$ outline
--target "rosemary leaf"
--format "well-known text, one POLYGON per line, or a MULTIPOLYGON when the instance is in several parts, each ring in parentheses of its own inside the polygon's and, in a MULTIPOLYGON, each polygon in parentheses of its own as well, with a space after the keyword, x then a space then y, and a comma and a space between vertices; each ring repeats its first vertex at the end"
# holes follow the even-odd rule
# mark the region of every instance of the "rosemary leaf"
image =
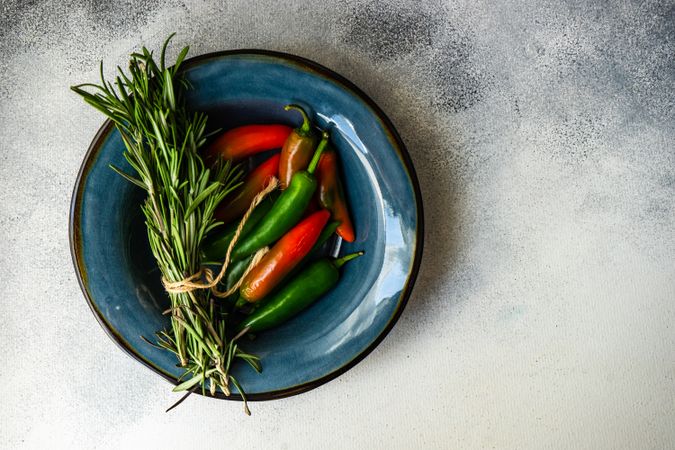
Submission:
MULTIPOLYGON (((131 53, 127 73, 118 66, 114 84, 105 80, 102 61, 99 68, 101 85, 86 83, 71 87, 84 101, 103 113, 115 124, 125 146, 124 156, 136 175, 132 175, 115 166, 110 167, 125 179, 146 191, 147 196, 141 207, 145 220, 149 245, 164 281, 177 282, 200 271, 202 265, 200 248, 207 233, 219 224, 214 217, 215 208, 241 181, 243 175, 240 167, 229 162, 220 163, 210 170, 206 168, 198 152, 200 146, 206 142, 206 114, 186 110, 183 91, 190 85, 179 69, 188 52, 188 46, 181 50, 173 67, 166 67, 165 55, 172 33, 162 47, 159 64, 154 61, 152 52, 143 46, 140 52, 131 53)), ((213 303, 209 289, 202 289, 189 292, 169 293, 171 323, 169 329, 158 331, 156 346, 175 354, 184 371, 179 380, 188 379, 179 383, 173 391, 196 390, 213 393, 217 385, 228 396, 230 379, 245 399, 243 391, 237 382, 228 372, 233 359, 241 359, 260 371, 258 358, 242 351, 225 333, 227 316, 213 303)))

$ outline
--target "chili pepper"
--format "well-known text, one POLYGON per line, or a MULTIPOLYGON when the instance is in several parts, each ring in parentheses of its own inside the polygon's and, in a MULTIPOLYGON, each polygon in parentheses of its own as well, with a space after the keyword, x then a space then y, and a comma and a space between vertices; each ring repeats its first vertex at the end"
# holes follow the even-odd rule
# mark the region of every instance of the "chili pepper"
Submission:
POLYGON ((279 240, 245 278, 240 290, 240 296, 250 303, 254 303, 265 297, 309 252, 317 240, 322 230, 330 217, 330 213, 324 209, 311 215, 297 224, 279 240))
MULTIPOLYGON (((291 278, 301 270, 306 262, 311 259, 335 231, 339 223, 335 221, 331 221, 324 227, 315 244, 308 253, 291 271, 285 278, 291 278)), ((252 255, 247 258, 233 262, 228 269, 226 277, 226 289, 228 290, 232 288, 235 284, 243 275, 254 256, 252 255)), ((244 301, 242 302, 238 302, 237 307, 243 306, 249 302, 244 301)))
POLYGON ((284 322, 300 312, 336 285, 339 278, 339 268, 348 261, 362 255, 364 252, 357 252, 332 261, 326 258, 321 259, 313 263, 282 288, 250 315, 246 317, 238 327, 239 331, 246 329, 251 332, 259 332, 276 326, 284 322))
POLYGON ((262 163, 251 172, 247 176, 243 183, 236 191, 235 197, 231 200, 226 199, 220 203, 214 214, 216 219, 226 224, 243 215, 248 209, 255 196, 265 188, 271 178, 277 176, 280 156, 275 154, 262 163))
POLYGON ((293 104, 285 106, 285 110, 296 109, 302 116, 303 122, 300 127, 293 130, 284 143, 281 152, 281 157, 279 165, 279 178, 281 189, 285 189, 290 184, 293 174, 306 168, 312 157, 317 141, 317 136, 312 130, 310 121, 305 111, 300 106, 293 104))
POLYGON ((244 274, 249 265, 255 256, 253 255, 248 257, 241 260, 238 260, 231 263, 227 270, 226 281, 226 290, 230 290, 241 278, 244 274))
MULTIPOLYGON (((240 222, 234 222, 227 226, 218 234, 208 237, 203 247, 203 256, 206 261, 218 261, 224 258, 231 241, 235 234, 240 222)), ((247 236, 255 226, 272 208, 276 197, 275 193, 271 193, 269 196, 265 197, 257 207, 253 211, 244 225, 240 234, 240 240, 247 236)))
POLYGON ((340 224, 337 229, 337 234, 343 238, 346 242, 353 242, 355 239, 354 229, 352 224, 346 202, 343 187, 339 175, 337 155, 335 151, 331 148, 327 148, 321 157, 317 171, 317 176, 319 183, 318 192, 319 202, 322 207, 331 211, 333 220, 338 220, 340 224))
POLYGON ((322 230, 320 235, 315 244, 310 251, 306 257, 311 257, 330 237, 336 230, 336 229, 340 222, 335 221, 331 221, 322 230))
POLYGON ((219 155, 226 159, 238 160, 260 152, 282 147, 293 129, 284 125, 274 124, 272 125, 248 125, 235 128, 228 131, 222 134, 213 142, 207 147, 205 155, 208 160, 219 155))
POLYGON ((282 192, 272 208, 247 237, 237 243, 233 252, 233 259, 240 259, 252 254, 261 248, 275 242, 301 219, 317 187, 317 181, 313 174, 316 169, 321 155, 327 143, 328 133, 324 132, 323 137, 315 152, 307 170, 294 173, 289 187, 282 192))
POLYGON ((324 228, 321 233, 315 244, 307 255, 297 264, 295 268, 286 275, 285 280, 291 279, 300 272, 308 261, 312 260, 323 245, 335 232, 340 222, 334 221, 330 221, 324 228))

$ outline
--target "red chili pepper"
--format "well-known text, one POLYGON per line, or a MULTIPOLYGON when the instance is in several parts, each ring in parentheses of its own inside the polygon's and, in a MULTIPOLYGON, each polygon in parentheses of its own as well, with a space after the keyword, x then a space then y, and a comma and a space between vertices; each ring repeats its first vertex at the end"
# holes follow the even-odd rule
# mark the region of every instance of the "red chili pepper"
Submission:
POLYGON ((341 222, 336 231, 338 235, 348 242, 353 242, 355 239, 355 234, 344 194, 344 191, 339 176, 337 154, 332 148, 326 148, 320 159, 317 171, 317 176, 319 180, 319 187, 318 192, 319 202, 322 207, 331 211, 332 219, 341 222))
POLYGON ((248 125, 235 128, 228 131, 220 135, 206 150, 205 154, 207 158, 212 158, 219 155, 226 159, 239 160, 257 153, 273 149, 282 147, 292 130, 289 126, 275 124, 273 125, 248 125))
POLYGON ((259 301, 271 292, 300 261, 310 252, 330 217, 330 213, 322 209, 303 220, 285 234, 270 250, 245 278, 240 290, 240 296, 245 300, 252 303, 259 301))
POLYGON ((245 213, 256 195, 263 190, 271 178, 277 176, 280 158, 279 154, 275 154, 255 168, 246 178, 241 186, 235 192, 235 197, 228 201, 227 197, 217 208, 215 212, 215 218, 220 221, 226 224, 239 217, 245 213))

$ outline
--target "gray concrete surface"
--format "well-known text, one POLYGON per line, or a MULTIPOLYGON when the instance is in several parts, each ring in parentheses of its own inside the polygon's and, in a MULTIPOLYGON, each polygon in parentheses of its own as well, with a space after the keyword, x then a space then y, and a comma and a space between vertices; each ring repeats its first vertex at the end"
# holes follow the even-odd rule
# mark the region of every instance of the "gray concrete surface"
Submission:
POLYGON ((0 246, 2 283, 0 339, 4 364, 0 370, 0 446, 7 448, 517 448, 675 448, 675 4, 671 1, 576 2, 572 1, 363 2, 354 0, 315 2, 254 0, 245 2, 177 1, 0 1, 0 54, 0 246), (100 57, 111 67, 125 62, 128 54, 142 44, 157 48, 171 31, 178 31, 175 48, 189 42, 192 55, 231 48, 262 48, 285 51, 313 59, 348 77, 374 98, 394 121, 411 153, 422 184, 427 224, 425 257, 414 295, 395 329, 371 356, 340 378, 312 392, 284 400, 254 404, 252 418, 242 416, 240 405, 194 397, 169 415, 163 411, 174 399, 166 383, 119 351, 98 326, 79 291, 68 251, 67 226, 70 194, 81 159, 102 118, 67 89, 70 84, 94 80, 100 57))

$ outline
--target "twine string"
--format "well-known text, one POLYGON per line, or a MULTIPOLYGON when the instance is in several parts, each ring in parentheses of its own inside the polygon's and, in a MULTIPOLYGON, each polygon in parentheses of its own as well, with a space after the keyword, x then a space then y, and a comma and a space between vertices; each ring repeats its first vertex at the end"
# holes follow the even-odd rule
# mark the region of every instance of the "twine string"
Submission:
POLYGON ((259 262, 268 250, 267 247, 258 250, 244 273, 233 287, 224 292, 218 291, 217 286, 222 280, 230 263, 232 251, 238 240, 246 223, 253 211, 264 199, 267 195, 277 188, 278 182, 277 177, 272 177, 265 188, 255 196, 248 209, 242 218, 228 247, 224 261, 217 276, 213 277, 213 271, 207 268, 200 268, 197 272, 178 281, 171 282, 162 277, 162 282, 166 291, 170 293, 184 293, 191 292, 198 289, 211 289, 214 296, 221 298, 227 297, 236 291, 240 286, 246 276, 259 262), (203 278, 207 282, 200 282, 203 278))

